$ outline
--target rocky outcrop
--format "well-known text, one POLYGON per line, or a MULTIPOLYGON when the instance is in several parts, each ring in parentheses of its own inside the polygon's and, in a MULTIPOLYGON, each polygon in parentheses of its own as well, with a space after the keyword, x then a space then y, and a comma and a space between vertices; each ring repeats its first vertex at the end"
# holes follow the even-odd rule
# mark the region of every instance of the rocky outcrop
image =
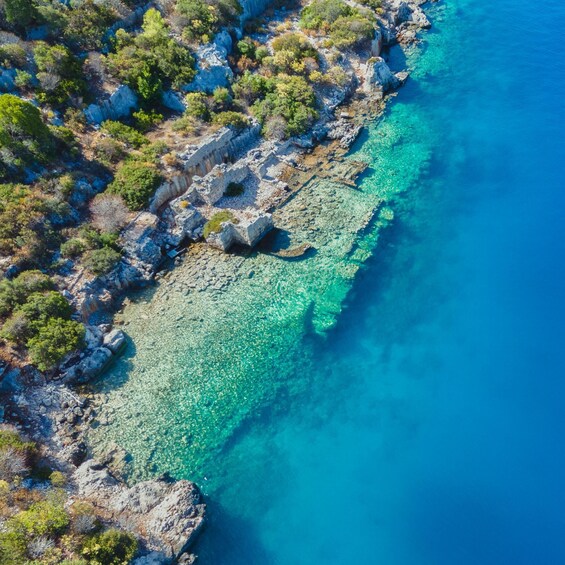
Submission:
POLYGON ((173 482, 163 478, 143 482, 129 488, 112 476, 106 467, 94 460, 88 460, 78 467, 73 476, 79 496, 92 502, 107 519, 136 534, 144 540, 147 549, 153 552, 152 559, 170 560, 177 559, 188 550, 204 523, 205 507, 200 492, 194 483, 184 480, 173 482))
POLYGON ((0 68, 0 92, 13 92, 16 88, 15 83, 15 79, 16 73, 15 69, 4 69, 0 68))
POLYGON ((217 87, 225 87, 229 85, 233 79, 233 73, 227 61, 227 56, 232 47, 230 35, 223 31, 216 40, 212 43, 198 47, 196 54, 197 63, 196 66, 197 73, 193 81, 182 89, 188 91, 201 91, 211 94, 217 87))
POLYGON ((99 124, 108 119, 114 120, 128 116, 132 111, 138 107, 138 98, 131 88, 126 85, 121 85, 112 93, 108 99, 104 100, 97 104, 91 104, 83 111, 88 121, 94 124, 99 124))
POLYGON ((396 25, 411 24, 421 29, 426 29, 431 27, 431 24, 423 11, 419 6, 418 3, 408 2, 401 0, 394 0, 392 7, 394 19, 396 25))
POLYGON ((158 230, 159 223, 159 219, 156 215, 149 212, 141 212, 136 217, 125 229, 122 233, 120 238, 126 259, 134 266, 147 270, 155 270, 161 261, 162 257, 161 246, 155 237, 158 230))
POLYGON ((366 65, 365 79, 364 88, 366 92, 371 92, 379 89, 382 93, 385 93, 395 89, 400 85, 400 81, 392 72, 382 57, 374 57, 369 60, 366 65))
POLYGON ((243 23, 248 20, 256 17, 263 13, 268 7, 272 4, 273 0, 241 0, 240 3, 243 11, 241 17, 242 24, 243 23))

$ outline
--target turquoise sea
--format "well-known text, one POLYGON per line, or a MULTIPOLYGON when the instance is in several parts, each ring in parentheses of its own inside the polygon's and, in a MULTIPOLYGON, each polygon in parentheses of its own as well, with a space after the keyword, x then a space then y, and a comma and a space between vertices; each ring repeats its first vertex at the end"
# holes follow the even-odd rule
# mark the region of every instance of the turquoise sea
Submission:
MULTIPOLYGON (((191 293, 182 287, 182 265, 160 286, 125 309, 124 318, 131 341, 127 354, 97 386, 103 397, 102 423, 90 439, 95 450, 111 439, 132 453, 131 479, 167 472, 198 481, 208 499, 209 523, 196 549, 203 565, 557 565, 565 562, 565 174, 565 51, 562 45, 565 26, 565 3, 561 0, 449 0, 427 5, 434 26, 417 49, 389 54, 393 65, 413 68, 412 76, 381 118, 367 128, 350 156, 370 163, 358 191, 323 183, 307 188, 294 206, 314 206, 311 220, 290 230, 292 237, 315 242, 319 253, 295 264, 259 254, 246 259, 242 268, 250 272, 217 294, 191 293), (352 229, 356 218, 373 213, 377 219, 364 228, 352 229)), ((292 227, 295 215, 282 211, 279 223, 292 227)))

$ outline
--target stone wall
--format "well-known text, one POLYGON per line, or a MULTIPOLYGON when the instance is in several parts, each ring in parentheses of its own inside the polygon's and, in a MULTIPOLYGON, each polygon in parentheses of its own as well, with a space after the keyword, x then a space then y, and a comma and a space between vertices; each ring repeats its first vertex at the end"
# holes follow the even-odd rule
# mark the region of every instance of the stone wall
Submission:
POLYGON ((260 126, 255 125, 240 132, 228 127, 223 128, 207 138, 199 145, 187 146, 184 151, 177 155, 182 165, 183 173, 172 177, 158 188, 150 204, 150 211, 155 213, 165 204, 171 200, 183 194, 187 191, 194 176, 206 176, 215 166, 236 158, 259 140, 260 126))
POLYGON ((241 220, 236 224, 230 221, 222 223, 222 230, 218 233, 211 234, 206 240, 209 244, 225 251, 237 244, 252 247, 256 245, 265 234, 273 228, 273 222, 271 214, 259 214, 253 218, 241 220))

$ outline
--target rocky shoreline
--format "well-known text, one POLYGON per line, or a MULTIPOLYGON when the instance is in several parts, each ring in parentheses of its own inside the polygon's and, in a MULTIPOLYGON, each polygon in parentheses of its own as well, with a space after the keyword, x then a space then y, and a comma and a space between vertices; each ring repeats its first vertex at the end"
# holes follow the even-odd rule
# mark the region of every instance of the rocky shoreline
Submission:
MULTIPOLYGON (((197 261, 187 286, 200 291, 221 289, 231 281, 212 265, 221 261, 221 253, 235 246, 252 249, 273 226, 271 213, 315 176, 331 179, 353 186, 364 166, 342 161, 366 122, 382 112, 386 96, 408 79, 407 72, 392 73, 382 55, 382 49, 395 43, 408 44, 417 40, 418 32, 431 26, 420 6, 425 1, 407 2, 396 0, 387 3, 370 49, 348 61, 350 81, 345 89, 324 93, 324 112, 310 134, 283 142, 261 141, 257 124, 240 132, 224 127, 197 145, 181 148, 165 182, 158 188, 148 211, 140 212, 121 234, 125 254, 116 268, 106 276, 94 278, 81 271, 66 279, 64 295, 73 303, 87 325, 87 348, 79 355, 68 359, 58 370, 46 376, 30 366, 16 369, 5 367, 2 382, 5 405, 4 420, 14 423, 20 430, 42 444, 54 467, 71 476, 69 492, 92 503, 109 524, 115 524, 134 533, 142 542, 143 555, 134 561, 139 565, 195 562, 189 548, 205 523, 205 505, 197 486, 186 480, 176 481, 163 477, 128 487, 121 478, 129 457, 115 447, 98 460, 90 459, 84 433, 96 417, 96 408, 86 395, 75 389, 101 374, 124 347, 126 335, 109 324, 130 290, 146 286, 163 277, 163 262, 179 263, 188 244, 188 254, 197 261), (206 244, 196 243, 202 239, 205 219, 229 208, 234 218, 222 223, 221 230, 206 237, 206 244), (242 183, 247 188, 241 198, 223 196, 229 183, 242 183)), ((308 252, 308 248, 278 250, 279 257, 290 258, 308 252)), ((245 257, 241 256, 242 274, 245 270, 245 257)))

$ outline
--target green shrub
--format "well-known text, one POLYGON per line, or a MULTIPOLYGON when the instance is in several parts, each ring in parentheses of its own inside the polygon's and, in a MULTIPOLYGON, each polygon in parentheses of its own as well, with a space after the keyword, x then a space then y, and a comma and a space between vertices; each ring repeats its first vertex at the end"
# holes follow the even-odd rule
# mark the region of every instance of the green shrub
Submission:
POLYGON ((67 480, 65 475, 62 472, 58 471, 53 471, 50 476, 49 479, 51 483, 54 487, 59 487, 57 488, 63 487, 67 484, 67 480))
POLYGON ((76 238, 71 238, 62 244, 60 250, 62 257, 74 258, 78 257, 86 251, 87 247, 85 243, 82 239, 76 238))
POLYGON ((13 532, 23 533, 28 536, 53 535, 61 534, 69 525, 70 519, 68 514, 62 506, 46 501, 43 501, 32 504, 28 510, 21 512, 12 518, 7 523, 7 530, 13 532))
POLYGON ((103 164, 107 166, 110 166, 119 162, 126 156, 126 152, 122 144, 111 138, 102 138, 96 142, 93 149, 95 157, 103 164))
POLYGON ((116 14, 108 5, 90 0, 83 0, 79 3, 75 2, 71 3, 71 9, 67 11, 66 24, 64 27, 64 37, 74 46, 84 50, 93 50, 103 48, 103 38, 107 29, 116 19, 116 14))
POLYGON ((27 62, 27 55, 25 50, 20 43, 6 43, 0 47, 0 64, 5 67, 24 67, 27 62))
POLYGON ((239 130, 243 129, 249 125, 249 118, 243 114, 239 112, 231 111, 226 111, 215 114, 213 118, 213 123, 223 126, 230 126, 234 128, 239 130))
POLYGON ((135 556, 138 550, 138 543, 135 537, 129 533, 114 529, 110 529, 87 539, 82 548, 82 554, 94 565, 121 565, 128 564, 135 556))
POLYGON ((45 324, 52 318, 61 318, 66 320, 70 319, 72 313, 72 309, 68 301, 58 292, 53 290, 42 293, 38 292, 30 295, 24 304, 15 311, 22 314, 29 320, 32 327, 37 328, 45 324))
POLYGON ((1 94, 0 99, 0 146, 3 150, 0 154, 0 181, 2 177, 2 169, 6 170, 5 175, 10 171, 16 173, 29 164, 36 162, 44 163, 53 155, 54 141, 48 127, 43 123, 39 110, 30 103, 10 94, 1 94))
POLYGON ((185 102, 187 106, 184 114, 204 121, 209 121, 210 117, 210 112, 207 103, 207 96, 201 92, 191 92, 185 95, 185 102))
POLYGON ((176 6, 176 14, 179 26, 183 29, 182 33, 184 38, 190 41, 199 41, 205 43, 209 42, 220 28, 236 21, 237 17, 241 14, 242 10, 240 3, 236 0, 178 0, 176 6))
POLYGON ((308 57, 317 58, 318 54, 316 50, 306 37, 299 33, 291 32, 279 36, 273 40, 272 45, 274 52, 286 51, 291 53, 295 59, 302 59, 308 57))
POLYGON ((31 463, 37 454, 37 446, 34 442, 23 439, 17 431, 2 429, 4 430, 0 430, 0 451, 10 449, 24 455, 28 463, 31 463))
POLYGON ((330 33, 330 38, 334 46, 341 49, 352 47, 370 39, 374 36, 374 24, 371 18, 362 15, 359 13, 354 15, 339 17, 332 25, 330 33))
POLYGON ((147 111, 141 109, 138 111, 133 113, 133 117, 135 120, 137 128, 141 131, 145 132, 149 130, 157 124, 163 120, 163 115, 153 110, 147 111))
POLYGON ((63 359, 67 354, 82 347, 84 343, 84 326, 77 322, 70 320, 52 319, 44 326, 42 326, 36 336, 28 340, 27 345, 30 358, 33 363, 42 371, 50 369, 63 359))
POLYGON ((215 110, 227 110, 231 105, 233 101, 232 97, 228 89, 224 87, 217 87, 213 92, 213 101, 215 110))
POLYGON ((125 144, 135 148, 139 148, 150 142, 145 136, 135 129, 118 121, 107 120, 102 123, 101 129, 103 132, 109 135, 113 138, 125 144))
POLYGON ((265 77, 259 74, 253 73, 247 71, 234 83, 233 87, 234 95, 239 99, 248 104, 251 104, 258 99, 263 97, 268 93, 273 92, 275 87, 275 83, 274 79, 265 77))
POLYGON ((23 304, 31 293, 45 291, 54 288, 53 283, 50 278, 39 271, 35 270, 23 271, 19 276, 12 280, 2 279, 0 282, 0 317, 7 315, 18 305, 23 304))
POLYGON ((28 88, 31 84, 32 80, 32 75, 28 72, 20 69, 16 69, 16 75, 14 81, 15 85, 20 89, 24 89, 28 88))
POLYGON ((222 223, 230 221, 237 224, 237 220, 234 216, 230 211, 225 210, 220 212, 215 213, 212 217, 204 226, 203 231, 203 235, 205 239, 210 235, 214 233, 219 233, 222 228, 222 223))
POLYGON ((250 38, 243 38, 242 40, 238 41, 237 46, 237 51, 241 56, 245 56, 253 60, 255 59, 256 52, 257 46, 255 42, 250 38))
POLYGON ((119 252, 109 247, 101 247, 103 248, 87 251, 83 257, 83 264, 89 271, 96 275, 102 275, 106 274, 112 270, 120 259, 121 255, 119 252))
POLYGON ((31 0, 5 0, 3 5, 5 18, 8 23, 20 27, 25 27, 30 25, 39 17, 35 3, 31 0))
POLYGON ((141 33, 134 35, 121 30, 116 31, 114 44, 115 52, 110 54, 107 59, 109 70, 115 75, 139 93, 143 100, 150 102, 154 102, 158 100, 164 86, 172 85, 178 87, 191 82, 195 75, 194 66, 194 59, 187 48, 175 41, 169 34, 169 29, 160 13, 156 9, 152 8, 145 13, 141 33))
POLYGON ((307 29, 329 31, 330 26, 339 18, 343 16, 349 16, 356 10, 350 6, 343 0, 314 0, 310 4, 303 9, 301 13, 300 24, 302 28, 307 29))
POLYGON ((143 208, 148 205, 149 200, 161 182, 162 178, 155 166, 151 164, 137 161, 126 161, 117 171, 114 180, 108 187, 108 191, 112 194, 116 194, 121 195, 130 210, 138 210, 143 208))
POLYGON ((242 195, 245 189, 244 184, 240 183, 230 182, 227 187, 224 194, 225 196, 232 197, 242 195))
POLYGON ((313 89, 302 76, 293 76, 281 74, 275 80, 275 90, 267 94, 263 100, 257 100, 250 109, 262 124, 266 124, 270 118, 284 119, 286 123, 285 132, 287 136, 299 135, 305 132, 317 118, 318 114, 315 108, 316 101, 313 89))
POLYGON ((42 326, 53 318, 69 319, 72 311, 69 303, 61 294, 55 291, 49 291, 45 293, 34 293, 30 295, 26 302, 22 305, 17 307, 12 315, 3 325, 1 334, 3 338, 21 345, 25 343, 39 332, 42 326))
POLYGON ((51 46, 43 42, 39 42, 34 49, 34 56, 38 71, 37 76, 40 83, 38 94, 38 100, 54 104, 64 104, 70 96, 85 94, 87 90, 82 71, 81 61, 65 46, 60 44, 51 46))

